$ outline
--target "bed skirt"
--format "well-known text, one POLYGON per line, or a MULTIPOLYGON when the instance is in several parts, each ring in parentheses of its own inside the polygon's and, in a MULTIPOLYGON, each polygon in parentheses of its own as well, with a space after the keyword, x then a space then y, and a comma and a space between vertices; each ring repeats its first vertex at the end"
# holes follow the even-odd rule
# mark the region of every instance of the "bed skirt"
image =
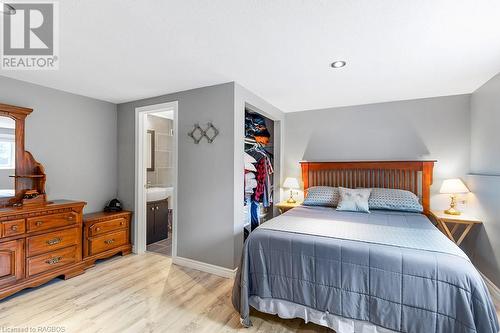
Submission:
POLYGON ((337 333, 396 333, 394 331, 376 326, 369 322, 345 318, 325 312, 318 311, 309 307, 283 300, 270 298, 262 298, 258 296, 251 296, 249 299, 249 304, 258 311, 278 316, 283 319, 302 318, 306 323, 311 322, 332 329, 337 333))

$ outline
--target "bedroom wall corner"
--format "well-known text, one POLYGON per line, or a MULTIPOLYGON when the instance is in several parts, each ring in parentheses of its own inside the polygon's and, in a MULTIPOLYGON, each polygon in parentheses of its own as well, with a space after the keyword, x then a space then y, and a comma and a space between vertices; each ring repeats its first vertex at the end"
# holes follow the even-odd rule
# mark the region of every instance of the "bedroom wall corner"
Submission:
POLYGON ((468 208, 483 220, 483 225, 478 227, 463 246, 471 256, 474 263, 479 270, 498 287, 500 286, 500 156, 498 152, 500 141, 500 74, 497 74, 472 94, 471 101, 471 171, 467 178, 467 184, 471 190, 468 208))

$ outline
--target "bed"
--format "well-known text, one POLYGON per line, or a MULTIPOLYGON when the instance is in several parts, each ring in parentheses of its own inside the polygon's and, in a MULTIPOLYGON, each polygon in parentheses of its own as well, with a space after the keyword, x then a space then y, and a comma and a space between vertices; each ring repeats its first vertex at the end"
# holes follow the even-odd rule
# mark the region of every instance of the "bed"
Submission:
POLYGON ((358 332, 366 333, 411 332, 497 333, 499 329, 498 319, 488 291, 479 273, 460 249, 437 229, 426 216, 430 210, 430 189, 434 161, 415 161, 385 162, 302 162, 302 174, 305 191, 314 186, 368 187, 404 189, 420 196, 424 214, 398 211, 373 211, 369 214, 353 212, 340 212, 328 207, 298 207, 261 225, 247 239, 233 289, 233 304, 239 312, 244 326, 250 326, 250 306, 259 311, 278 315, 283 318, 301 318, 334 329, 337 333, 358 332))

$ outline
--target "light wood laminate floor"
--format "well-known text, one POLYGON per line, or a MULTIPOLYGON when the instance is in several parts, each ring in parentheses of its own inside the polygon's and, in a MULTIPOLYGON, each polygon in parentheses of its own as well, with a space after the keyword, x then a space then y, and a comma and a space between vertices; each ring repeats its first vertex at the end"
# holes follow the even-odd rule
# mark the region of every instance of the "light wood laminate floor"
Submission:
POLYGON ((233 280, 221 278, 213 275, 173 265, 170 258, 162 255, 149 252, 142 255, 131 255, 98 262, 96 266, 82 275, 66 281, 56 279, 46 285, 14 295, 0 302, 0 332, 5 332, 9 329, 33 328, 38 332, 48 327, 65 329, 52 332, 64 333, 101 332, 109 333, 116 332, 186 332, 190 333, 207 332, 249 332, 333 332, 325 328, 312 324, 305 324, 302 319, 283 320, 275 316, 252 312, 253 327, 245 329, 240 326, 239 317, 231 305, 231 293, 233 280))

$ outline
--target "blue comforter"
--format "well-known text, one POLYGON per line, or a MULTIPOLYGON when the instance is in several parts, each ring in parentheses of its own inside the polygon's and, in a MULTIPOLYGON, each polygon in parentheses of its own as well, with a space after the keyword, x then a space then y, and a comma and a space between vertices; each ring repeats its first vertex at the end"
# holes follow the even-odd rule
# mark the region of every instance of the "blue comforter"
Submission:
POLYGON ((233 290, 233 304, 240 313, 243 323, 249 326, 250 297, 256 296, 260 299, 281 300, 333 315, 374 324, 379 327, 398 332, 443 333, 497 333, 499 329, 498 319, 488 291, 480 275, 464 253, 433 226, 426 216, 419 214, 377 211, 370 214, 342 212, 329 208, 298 207, 264 224, 253 232, 245 243, 242 259, 233 290))

